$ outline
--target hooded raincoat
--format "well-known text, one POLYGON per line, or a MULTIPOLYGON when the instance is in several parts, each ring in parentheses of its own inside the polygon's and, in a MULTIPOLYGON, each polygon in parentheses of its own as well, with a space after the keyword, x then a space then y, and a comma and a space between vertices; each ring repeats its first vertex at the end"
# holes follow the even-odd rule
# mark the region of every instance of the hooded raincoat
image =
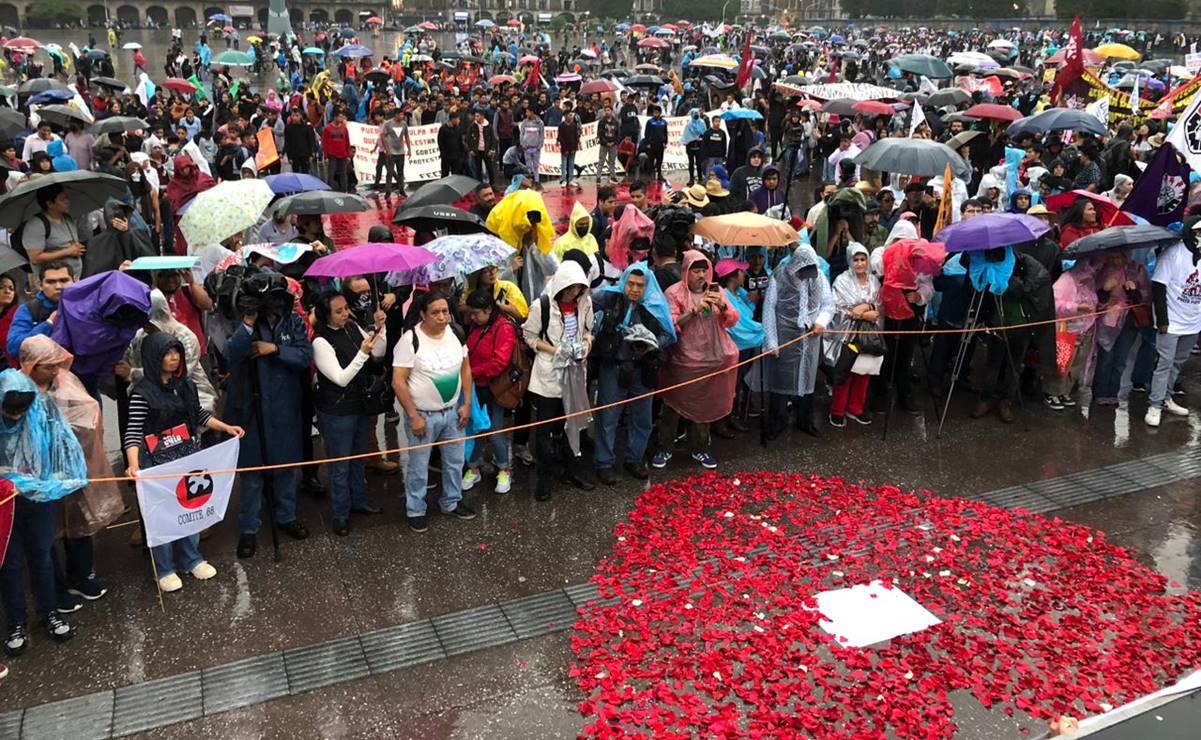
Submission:
POLYGON ((729 415, 733 405, 737 374, 733 367, 737 361, 738 349, 727 331, 739 321, 739 311, 727 301, 724 292, 718 292, 726 310, 695 316, 681 325, 680 317, 690 312, 704 294, 693 294, 689 289, 687 276, 691 267, 700 260, 707 265, 706 285, 713 281, 713 266, 700 251, 686 250, 682 266, 684 278, 667 289, 665 294, 678 337, 661 372, 660 387, 667 388, 717 372, 711 377, 663 392, 663 400, 683 418, 700 423, 715 422, 729 415), (718 372, 729 367, 730 372, 718 372))
POLYGON ((565 253, 571 249, 578 249, 591 257, 600 249, 592 232, 593 217, 584 205, 577 200, 573 206, 567 230, 553 242, 553 253, 557 260, 562 261, 565 253), (577 232, 577 227, 582 221, 585 225, 585 234, 581 237, 577 232))
POLYGON ((0 415, 0 477, 13 483, 20 495, 33 502, 46 502, 60 499, 85 487, 88 483, 87 465, 83 450, 65 417, 50 397, 42 393, 28 376, 15 368, 0 372, 0 403, 11 393, 35 395, 33 403, 19 421, 13 421, 0 415))
MULTIPOLYGON (((150 322, 161 332, 169 334, 179 341, 183 348, 189 377, 196 386, 201 407, 210 413, 215 410, 217 395, 207 374, 201 364, 202 353, 199 341, 193 331, 174 318, 166 298, 162 292, 156 289, 151 291, 150 322)), ((137 383, 143 376, 141 345, 148 335, 144 330, 139 330, 125 352, 124 361, 131 366, 130 382, 137 383)))
POLYGON ((125 206, 118 200, 111 198, 106 201, 104 209, 105 230, 92 237, 83 258, 82 277, 86 278, 110 270, 117 270, 125 260, 131 261, 144 256, 156 256, 157 252, 149 231, 136 227, 125 206), (113 227, 114 218, 125 218, 129 227, 124 231, 120 231, 113 227))
POLYGON ((648 251, 650 247, 650 242, 655 232, 655 222, 634 205, 626 205, 620 218, 614 223, 611 236, 606 245, 606 253, 609 263, 623 271, 631 264, 630 248, 635 239, 644 238, 648 240, 648 251))
POLYGON ((768 391, 789 396, 806 396, 813 392, 820 359, 820 341, 816 338, 792 342, 816 325, 829 326, 834 313, 834 304, 831 286, 818 267, 817 256, 812 247, 806 244, 799 244, 786 265, 777 267, 771 278, 764 298, 763 323, 765 334, 764 349, 779 351, 765 358, 764 382, 768 391))

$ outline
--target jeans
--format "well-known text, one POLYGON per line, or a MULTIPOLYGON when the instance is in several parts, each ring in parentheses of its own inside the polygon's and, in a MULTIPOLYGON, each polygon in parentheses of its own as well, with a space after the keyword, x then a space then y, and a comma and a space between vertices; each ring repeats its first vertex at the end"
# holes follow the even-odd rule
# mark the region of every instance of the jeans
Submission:
MULTIPOLYGON (((475 441, 469 465, 472 468, 477 468, 483 460, 486 442, 492 447, 495 460, 497 467, 502 470, 508 470, 511 466, 511 456, 510 452, 511 434, 495 434, 484 439, 475 441)), ((489 414, 490 424, 489 431, 507 428, 507 421, 505 415, 506 409, 497 404, 488 386, 484 385, 475 385, 475 392, 481 404, 486 407, 489 414)))
POLYGON ((1111 350, 1106 351, 1098 346, 1093 383, 1093 397, 1097 399, 1118 398, 1121 386, 1121 379, 1128 363, 1132 362, 1131 349, 1138 335, 1138 329, 1128 322, 1121 330, 1115 340, 1111 350))
MULTIPOLYGON (((459 440, 452 443, 438 446, 441 458, 442 482, 442 494, 438 501, 441 511, 448 513, 454 511, 462 498, 462 480, 465 444, 462 440, 463 432, 458 425, 458 410, 456 405, 437 411, 417 411, 425 419, 426 429, 424 437, 418 438, 412 432, 411 423, 406 414, 405 419, 406 434, 410 444, 430 443, 445 440, 459 440)), ((407 517, 425 516, 426 502, 428 468, 432 447, 424 447, 409 451, 405 480, 407 517)))
POLYGON ((575 160, 576 152, 561 152, 561 170, 560 181, 569 186, 575 173, 575 160))
POLYGON ((663 180, 663 162, 665 145, 647 146, 648 157, 648 172, 652 171, 656 173, 656 179, 663 180))
POLYGON ((240 484, 240 501, 238 519, 239 532, 243 534, 256 534, 261 525, 260 512, 262 506, 264 485, 268 476, 272 478, 272 491, 275 523, 285 524, 296 519, 296 469, 280 469, 271 471, 244 473, 239 476, 240 484))
POLYGON ((27 565, 37 615, 43 619, 57 607, 54 572, 51 556, 56 525, 57 503, 38 503, 19 496, 14 501, 13 524, 6 557, 0 572, 0 598, 2 598, 9 628, 27 624, 24 584, 24 570, 27 565))
POLYGON ((403 155, 392 155, 386 152, 378 152, 374 176, 376 189, 381 184, 385 184, 386 192, 390 194, 394 180, 399 183, 399 189, 403 192, 404 187, 403 180, 403 174, 397 175, 397 163, 400 162, 400 172, 403 173, 403 155), (381 174, 387 179, 381 182, 381 174))
POLYGON ((1149 388, 1156 361, 1156 342, 1157 332, 1154 327, 1139 329, 1137 340, 1131 350, 1133 359, 1127 363, 1127 367, 1123 373, 1118 398, 1123 399, 1128 398, 1136 383, 1145 389, 1149 388))
POLYGON ((478 180, 490 184, 494 184, 495 178, 493 171, 492 162, 489 158, 487 152, 477 152, 469 154, 469 166, 472 176, 478 180))
POLYGON ((535 183, 540 183, 540 164, 541 147, 523 147, 524 155, 524 160, 530 175, 535 183))
POLYGON ((617 145, 601 145, 600 148, 596 174, 597 182, 600 182, 606 168, 609 170, 608 182, 616 182, 616 177, 617 145))
POLYGON ((349 159, 329 157, 328 160, 330 168, 330 184, 333 190, 337 192, 350 192, 349 165, 351 164, 349 159))
POLYGON ((158 579, 177 572, 173 550, 178 545, 183 564, 182 571, 189 572, 204 560, 199 550, 200 535, 195 534, 173 542, 151 548, 151 552, 158 579))
MULTIPOLYGON (((334 458, 363 453, 367 451, 375 417, 361 414, 341 415, 317 411, 317 419, 327 457, 334 458)), ((345 521, 349 516, 352 507, 359 508, 367 505, 366 488, 365 459, 360 458, 355 460, 329 463, 330 493, 333 519, 345 521)))
MULTIPOLYGON (((627 432, 624 462, 636 464, 642 462, 652 429, 652 407, 653 397, 648 397, 620 406, 602 409, 598 413, 597 439, 595 448, 596 468, 612 468, 616 465, 615 448, 617 428, 624 407, 628 411, 627 432)), ((644 394, 650 391, 635 380, 628 388, 622 388, 618 381, 618 367, 614 365, 600 365, 598 375, 598 404, 602 406, 611 403, 644 394)))
POLYGON ((1149 402, 1150 407, 1161 408, 1171 393, 1183 364, 1188 359, 1191 349, 1197 342, 1198 334, 1183 335, 1159 334, 1156 339, 1158 359, 1152 379, 1149 402))

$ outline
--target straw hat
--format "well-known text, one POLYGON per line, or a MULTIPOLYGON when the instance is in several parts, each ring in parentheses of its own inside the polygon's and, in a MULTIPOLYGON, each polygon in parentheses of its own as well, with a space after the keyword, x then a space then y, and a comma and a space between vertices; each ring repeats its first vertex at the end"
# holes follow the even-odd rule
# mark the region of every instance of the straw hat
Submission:
POLYGON ((699 184, 694 184, 685 191, 684 196, 685 201, 691 206, 698 208, 703 208, 709 204, 709 200, 706 191, 706 187, 699 184))
POLYGON ((713 178, 709 178, 704 186, 704 190, 707 196, 724 197, 729 196, 729 190, 723 187, 719 179, 713 178))

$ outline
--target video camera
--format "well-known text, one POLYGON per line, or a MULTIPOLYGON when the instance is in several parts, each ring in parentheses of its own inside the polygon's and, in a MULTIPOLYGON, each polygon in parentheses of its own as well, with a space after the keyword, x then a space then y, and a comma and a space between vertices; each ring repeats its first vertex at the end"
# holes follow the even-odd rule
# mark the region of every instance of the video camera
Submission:
POLYGON ((247 315, 271 312, 283 314, 290 310, 294 302, 293 294, 289 291, 287 281, 284 275, 251 266, 233 265, 225 269, 211 273, 205 278, 205 288, 214 301, 216 311, 227 320, 236 321, 247 315))

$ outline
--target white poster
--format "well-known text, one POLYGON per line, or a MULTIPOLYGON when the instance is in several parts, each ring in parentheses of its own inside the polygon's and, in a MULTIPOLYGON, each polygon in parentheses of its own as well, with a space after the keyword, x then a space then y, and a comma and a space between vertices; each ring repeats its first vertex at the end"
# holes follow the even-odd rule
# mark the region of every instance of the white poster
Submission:
POLYGON ((146 545, 152 547, 168 543, 200 532, 218 523, 224 518, 235 476, 233 472, 215 473, 210 471, 231 470, 237 467, 240 439, 233 438, 212 447, 174 461, 143 469, 136 483, 136 492, 146 533, 146 545), (172 477, 145 479, 141 476, 168 475, 172 477))
MULTIPOLYGON (((423 126, 409 126, 409 136, 411 147, 409 155, 405 160, 404 173, 406 183, 434 180, 441 176, 440 157, 437 142, 437 134, 440 124, 432 124, 423 126)), ((353 163, 355 175, 359 183, 368 185, 375 182, 375 170, 378 157, 377 144, 378 127, 354 122, 347 122, 350 140, 355 152, 353 163)))
POLYGON ((1194 74, 1201 73, 1201 53, 1189 53, 1185 55, 1185 67, 1194 74))

